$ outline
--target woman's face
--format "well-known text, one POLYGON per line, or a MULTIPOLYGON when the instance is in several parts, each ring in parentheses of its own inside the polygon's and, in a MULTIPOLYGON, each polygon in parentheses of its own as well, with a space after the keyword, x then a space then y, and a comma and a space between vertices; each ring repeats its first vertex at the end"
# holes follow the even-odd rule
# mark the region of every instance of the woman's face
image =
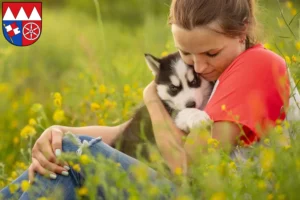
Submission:
POLYGON ((175 46, 177 47, 184 62, 189 65, 193 65, 196 72, 204 78, 209 81, 215 81, 219 78, 222 73, 231 63, 235 58, 245 50, 245 44, 240 42, 241 37, 231 38, 213 30, 222 31, 218 24, 214 22, 208 25, 202 27, 198 27, 191 30, 184 29, 179 26, 175 24, 172 25, 172 30, 175 46))

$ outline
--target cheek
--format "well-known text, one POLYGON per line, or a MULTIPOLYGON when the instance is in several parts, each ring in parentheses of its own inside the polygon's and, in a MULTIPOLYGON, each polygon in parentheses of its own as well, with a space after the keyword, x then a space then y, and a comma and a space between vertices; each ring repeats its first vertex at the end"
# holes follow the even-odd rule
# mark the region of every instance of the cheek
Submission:
POLYGON ((189 65, 193 65, 194 63, 191 55, 187 56, 180 54, 181 57, 184 62, 185 63, 189 65))

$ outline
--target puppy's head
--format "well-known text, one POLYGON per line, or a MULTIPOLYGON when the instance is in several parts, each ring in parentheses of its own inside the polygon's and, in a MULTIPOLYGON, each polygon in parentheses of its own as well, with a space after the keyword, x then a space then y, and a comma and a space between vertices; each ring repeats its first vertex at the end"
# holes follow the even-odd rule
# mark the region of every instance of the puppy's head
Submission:
POLYGON ((152 72, 155 76, 155 81, 157 85, 157 91, 160 98, 164 102, 171 108, 178 111, 187 108, 194 108, 203 109, 207 102, 212 91, 212 84, 201 77, 197 75, 192 66, 186 65, 181 58, 178 52, 170 54, 162 58, 157 58, 149 54, 145 54, 146 63, 152 72))

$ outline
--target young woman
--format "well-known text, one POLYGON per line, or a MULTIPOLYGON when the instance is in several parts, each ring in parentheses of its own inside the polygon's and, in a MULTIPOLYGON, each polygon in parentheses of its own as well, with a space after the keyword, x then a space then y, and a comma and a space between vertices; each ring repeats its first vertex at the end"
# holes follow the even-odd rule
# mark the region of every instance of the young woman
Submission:
MULTIPOLYGON (((274 125, 276 120, 285 118, 285 109, 288 104, 289 96, 289 82, 285 62, 280 56, 266 49, 256 40, 255 31, 254 0, 173 0, 171 5, 169 21, 174 39, 175 44, 179 51, 184 62, 192 66, 199 75, 210 81, 217 81, 213 94, 204 111, 213 122, 211 133, 212 137, 219 140, 221 147, 227 147, 231 148, 240 143, 247 145, 252 144, 258 140, 268 129, 274 125)), ((76 128, 70 127, 54 126, 47 129, 36 142, 32 150, 32 163, 27 171, 13 182, 18 183, 27 178, 33 182, 34 172, 37 172, 35 180, 41 181, 47 190, 51 190, 58 186, 63 187, 65 194, 65 199, 75 199, 74 189, 82 185, 83 175, 76 172, 63 164, 57 165, 55 155, 63 151, 75 151, 79 148, 63 137, 63 133, 70 131, 75 134, 82 134, 86 136, 79 136, 80 140, 93 141, 89 147, 93 155, 102 154, 108 157, 114 153, 118 154, 116 161, 120 163, 125 171, 129 166, 138 163, 138 161, 119 152, 108 145, 120 134, 128 122, 119 126, 113 127, 92 126, 76 128), (65 175, 56 177, 55 173, 65 175), (93 139, 99 136, 103 139, 93 139)), ((145 89, 143 96, 152 120, 156 141, 160 151, 171 171, 179 167, 188 173, 188 167, 196 156, 194 152, 195 146, 206 145, 207 141, 203 141, 191 133, 187 137, 195 139, 193 145, 183 142, 181 137, 185 134, 175 126, 171 118, 167 113, 157 94, 155 82, 151 82, 145 89), (158 124, 163 121, 168 124, 169 129, 160 129, 158 124)), ((11 195, 7 187, 0 192, 7 199, 11 195)), ((21 199, 27 199, 29 193, 18 190, 21 199)), ((42 196, 46 190, 41 190, 35 197, 42 196)), ((170 181, 164 179, 162 183, 173 185, 170 181)), ((105 196, 100 187, 99 195, 105 196)), ((157 174, 149 168, 153 177, 157 174)), ((188 112, 196 112, 194 109, 188 112)))

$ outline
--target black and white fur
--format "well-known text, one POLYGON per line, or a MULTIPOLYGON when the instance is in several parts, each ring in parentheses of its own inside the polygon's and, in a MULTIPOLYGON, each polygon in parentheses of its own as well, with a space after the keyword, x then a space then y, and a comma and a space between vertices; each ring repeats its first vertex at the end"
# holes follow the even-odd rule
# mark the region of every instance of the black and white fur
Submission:
MULTIPOLYGON (((204 120, 209 120, 208 115, 203 111, 201 111, 207 103, 211 94, 213 87, 213 83, 207 81, 201 77, 194 71, 192 66, 186 65, 182 60, 178 52, 170 54, 160 59, 149 54, 145 54, 146 63, 155 76, 155 81, 157 85, 157 93, 166 109, 174 120, 177 127, 186 132, 196 124, 204 120)), ((153 133, 152 125, 148 111, 145 105, 142 105, 135 113, 130 123, 121 135, 115 142, 113 146, 129 156, 137 158, 137 151, 138 145, 142 145, 140 155, 147 159, 149 158, 146 146, 146 141, 155 144, 155 139, 153 133)))

